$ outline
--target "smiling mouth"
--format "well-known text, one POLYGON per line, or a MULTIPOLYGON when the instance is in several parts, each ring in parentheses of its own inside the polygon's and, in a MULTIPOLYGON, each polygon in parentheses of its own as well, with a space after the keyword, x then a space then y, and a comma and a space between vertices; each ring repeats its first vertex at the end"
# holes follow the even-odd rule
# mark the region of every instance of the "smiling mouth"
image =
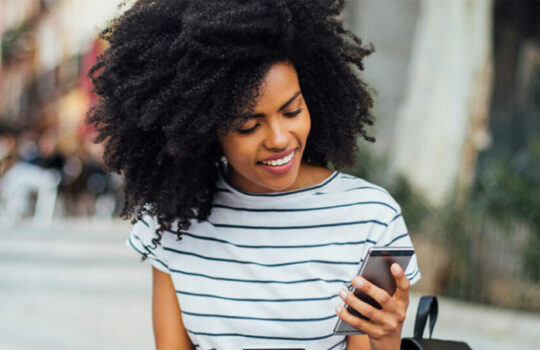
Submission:
POLYGON ((281 166, 286 164, 290 162, 293 158, 295 154, 296 150, 293 151, 289 153, 290 154, 282 158, 266 161, 261 161, 257 162, 257 163, 268 166, 281 166))

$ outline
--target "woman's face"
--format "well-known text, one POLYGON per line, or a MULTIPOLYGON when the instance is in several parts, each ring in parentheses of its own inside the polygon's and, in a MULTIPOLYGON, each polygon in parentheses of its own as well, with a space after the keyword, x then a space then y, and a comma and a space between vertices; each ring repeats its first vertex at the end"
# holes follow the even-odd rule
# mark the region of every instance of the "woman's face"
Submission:
POLYGON ((269 70, 263 78, 260 94, 253 114, 248 115, 246 121, 220 138, 221 147, 229 163, 228 176, 233 185, 242 190, 253 193, 276 192, 296 189, 302 156, 311 127, 310 116, 301 92, 296 71, 292 65, 285 63, 275 63, 269 70))

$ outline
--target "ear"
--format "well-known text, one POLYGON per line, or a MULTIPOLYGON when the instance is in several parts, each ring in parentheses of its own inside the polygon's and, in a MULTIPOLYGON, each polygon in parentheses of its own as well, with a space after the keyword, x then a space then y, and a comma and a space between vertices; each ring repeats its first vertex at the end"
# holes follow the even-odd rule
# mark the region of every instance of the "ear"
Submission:
POLYGON ((224 154, 220 140, 218 134, 217 136, 216 134, 214 143, 215 145, 215 149, 216 151, 214 159, 218 160, 216 161, 217 165, 225 163, 227 160, 224 154))

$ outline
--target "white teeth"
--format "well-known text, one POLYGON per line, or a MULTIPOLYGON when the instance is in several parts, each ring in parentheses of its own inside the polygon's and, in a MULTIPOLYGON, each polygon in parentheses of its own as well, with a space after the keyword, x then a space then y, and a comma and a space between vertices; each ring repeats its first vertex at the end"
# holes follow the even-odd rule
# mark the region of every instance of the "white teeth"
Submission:
POLYGON ((269 161, 262 161, 261 163, 265 165, 278 166, 283 165, 287 163, 293 158, 294 154, 294 152, 291 152, 289 155, 283 158, 269 161))

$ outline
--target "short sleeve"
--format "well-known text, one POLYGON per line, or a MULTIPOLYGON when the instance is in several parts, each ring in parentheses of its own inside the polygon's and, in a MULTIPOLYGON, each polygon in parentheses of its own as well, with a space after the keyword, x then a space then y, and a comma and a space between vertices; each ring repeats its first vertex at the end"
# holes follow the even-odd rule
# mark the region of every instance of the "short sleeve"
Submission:
POLYGON ((157 224, 153 218, 149 216, 144 216, 142 219, 135 223, 129 236, 126 240, 126 245, 128 246, 141 255, 146 254, 148 259, 153 266, 159 270, 166 273, 170 273, 165 256, 161 241, 154 243, 153 240, 158 238, 158 235, 155 231, 157 227, 157 224))
MULTIPOLYGON (((392 247, 414 247, 410 237, 404 220, 402 215, 400 206, 395 203, 396 211, 392 218, 388 221, 387 226, 384 232, 380 237, 377 243, 377 246, 392 247)), ((418 266, 416 253, 413 255, 405 272, 406 277, 409 279, 411 286, 421 279, 421 274, 418 266)))

